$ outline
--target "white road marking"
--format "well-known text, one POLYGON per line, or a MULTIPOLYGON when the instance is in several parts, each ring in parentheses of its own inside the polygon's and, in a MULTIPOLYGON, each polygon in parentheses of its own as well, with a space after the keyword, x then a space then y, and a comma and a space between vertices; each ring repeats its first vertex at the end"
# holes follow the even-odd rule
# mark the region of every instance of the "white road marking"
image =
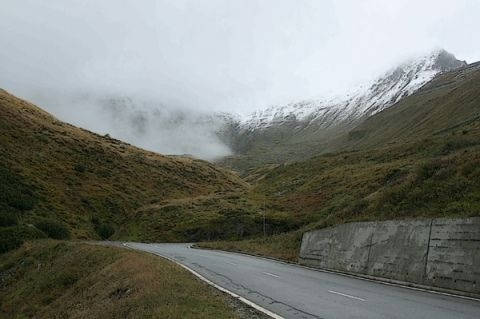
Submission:
MULTIPOLYGON (((166 259, 176 264, 177 264, 185 269, 190 272, 201 280, 221 291, 226 293, 248 305, 256 309, 270 317, 276 319, 285 319, 285 318, 271 311, 266 309, 259 305, 243 297, 238 295, 233 292, 214 283, 201 275, 194 270, 185 265, 184 265, 170 257, 165 256, 158 252, 151 250, 150 253, 157 255, 166 259)), ((132 248, 127 243, 126 247, 132 248)), ((138 247, 133 249, 139 249, 138 247)))
POLYGON ((224 262, 226 263, 234 266, 238 266, 238 264, 232 262, 226 261, 224 262))
POLYGON ((346 294, 345 294, 338 292, 330 290, 327 291, 330 292, 330 293, 339 295, 349 298, 358 300, 362 301, 366 301, 366 300, 361 298, 346 294))
POLYGON ((266 272, 262 272, 263 274, 278 278, 280 277, 280 276, 270 273, 266 272))

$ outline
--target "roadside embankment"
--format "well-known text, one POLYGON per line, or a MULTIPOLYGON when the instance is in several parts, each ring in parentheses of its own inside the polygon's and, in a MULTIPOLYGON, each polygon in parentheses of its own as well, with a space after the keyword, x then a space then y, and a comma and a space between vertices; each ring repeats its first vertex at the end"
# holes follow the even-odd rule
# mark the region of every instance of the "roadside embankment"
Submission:
POLYGON ((1 256, 0 265, 0 317, 5 318, 147 318, 256 318, 255 311, 200 281, 183 268, 161 258, 145 253, 114 247, 106 247, 82 243, 59 241, 42 240, 33 242, 26 242, 22 247, 1 256))
POLYGON ((436 218, 435 219, 348 223, 334 227, 307 232, 303 236, 302 244, 300 252, 299 263, 308 266, 407 282, 438 288, 464 292, 475 295, 480 295, 480 218, 452 219, 436 218))

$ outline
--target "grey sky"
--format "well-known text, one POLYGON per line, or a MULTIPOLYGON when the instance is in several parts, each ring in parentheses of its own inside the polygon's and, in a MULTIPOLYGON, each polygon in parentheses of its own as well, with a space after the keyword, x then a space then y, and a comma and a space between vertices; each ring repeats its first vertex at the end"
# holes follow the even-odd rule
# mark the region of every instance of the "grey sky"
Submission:
POLYGON ((216 126, 207 120, 210 110, 247 114, 256 109, 303 99, 339 93, 376 76, 410 56, 424 53, 435 48, 443 48, 470 62, 480 60, 480 47, 476 34, 480 27, 480 0, 173 0, 0 0, 0 87, 32 101, 61 119, 102 134, 106 133, 144 148, 167 154, 189 154, 209 160, 227 155, 231 151, 216 135, 216 126))
POLYGON ((379 73, 405 57, 440 46, 470 62, 480 59, 480 46, 475 38, 476 30, 480 30, 480 0, 388 0, 309 1, 251 0, 173 0, 169 1, 81 0, 2 0, 0 15, 0 86, 26 97, 34 98, 38 94, 51 94, 78 90, 147 96, 158 99, 167 104, 206 109, 232 110, 243 113, 266 105, 319 95, 327 91, 336 92, 379 73))

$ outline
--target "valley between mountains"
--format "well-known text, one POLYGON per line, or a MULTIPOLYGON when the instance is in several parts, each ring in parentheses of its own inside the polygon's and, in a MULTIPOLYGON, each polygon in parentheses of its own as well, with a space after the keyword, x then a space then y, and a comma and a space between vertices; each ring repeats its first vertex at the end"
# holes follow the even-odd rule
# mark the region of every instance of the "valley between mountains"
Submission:
MULTIPOLYGON (((340 98, 311 100, 268 108, 242 120, 231 114, 211 114, 198 120, 214 127, 216 136, 233 154, 208 161, 189 156, 161 155, 129 144, 108 135, 101 135, 61 121, 41 108, 0 89, 0 238, 1 310, 3 314, 48 317, 62 313, 72 315, 68 305, 76 304, 75 316, 157 316, 209 318, 213 315, 220 318, 264 318, 258 313, 192 279, 188 273, 171 264, 141 253, 83 244, 77 241, 100 241, 194 243, 200 247, 242 252, 297 262, 303 232, 349 222, 415 218, 480 216, 480 63, 466 64, 444 50, 437 50, 426 56, 405 62, 364 88, 340 98), (92 303, 92 296, 100 296, 101 302, 92 303), (151 300, 165 300, 160 305, 151 300)), ((118 109, 127 106, 116 101, 118 109)))
POLYGON ((205 246, 238 250, 296 260, 303 231, 353 221, 396 219, 415 217, 478 216, 480 205, 480 63, 466 64, 444 50, 438 50, 425 57, 402 64, 362 92, 330 105, 323 101, 308 101, 257 112, 248 121, 240 123, 227 122, 218 135, 230 144, 235 153, 214 163, 183 156, 164 156, 141 149, 110 137, 96 134, 60 121, 41 109, 4 91, 0 91, 0 138, 1 210, 0 247, 3 252, 18 247, 25 240, 40 238, 104 239, 155 242, 205 242, 205 246))

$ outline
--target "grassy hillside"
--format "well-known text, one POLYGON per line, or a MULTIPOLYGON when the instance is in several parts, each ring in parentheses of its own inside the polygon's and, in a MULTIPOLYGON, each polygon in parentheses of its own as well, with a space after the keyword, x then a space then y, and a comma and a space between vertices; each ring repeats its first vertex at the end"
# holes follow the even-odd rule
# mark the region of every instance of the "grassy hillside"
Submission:
POLYGON ((272 255, 294 261, 303 231, 347 222, 418 217, 479 216, 480 210, 480 63, 463 69, 441 75, 418 92, 370 118, 347 134, 336 137, 336 144, 341 150, 289 164, 271 164, 257 167, 243 180, 234 174, 206 162, 180 157, 167 157, 144 151, 108 137, 103 137, 58 121, 34 106, 2 92, 0 96, 0 145, 7 151, 0 154, 0 174, 5 183, 0 184, 0 249, 4 251, 21 244, 20 238, 112 238, 148 241, 180 241, 223 240, 223 242, 208 245, 272 255), (262 239, 264 220, 267 237, 262 239))
POLYGON ((104 247, 68 242, 38 241, 34 243, 25 244, 22 248, 2 256, 0 263, 0 317, 5 318, 182 318, 249 318, 256 317, 255 313, 245 309, 230 298, 198 280, 191 274, 182 268, 155 256, 114 247, 104 247))
MULTIPOLYGON (((227 203, 229 210, 236 205, 227 202, 230 194, 242 194, 248 190, 249 185, 232 173, 204 161, 181 157, 160 155, 140 149, 106 136, 101 136, 59 121, 39 108, 0 89, 0 175, 2 182, 0 186, 0 247, 8 251, 8 245, 19 246, 14 238, 33 238, 49 236, 55 238, 122 238, 150 240, 185 240, 181 230, 197 218, 208 225, 210 216, 219 227, 227 218, 221 217, 228 212, 221 204, 227 203), (210 207, 209 214, 202 215, 209 197, 214 199, 216 208, 210 207), (198 207, 191 198, 203 198, 198 207), (138 223, 138 218, 145 222, 145 227, 138 223), (188 206, 180 205, 184 199, 188 206), (155 214, 155 206, 160 208, 155 214), (174 218, 174 225, 169 221, 174 218)), ((253 216, 255 210, 243 210, 246 220, 253 216)))
POLYGON ((314 125, 308 126, 308 122, 301 122, 293 119, 292 121, 277 127, 270 127, 260 132, 254 131, 248 131, 236 136, 232 146, 237 154, 219 160, 218 164, 238 172, 245 178, 260 167, 282 164, 306 159, 324 152, 328 149, 331 140, 335 140, 337 136, 346 132, 352 126, 348 125, 342 125, 338 127, 320 128, 314 125))
POLYGON ((302 232, 313 229, 354 221, 431 217, 455 217, 480 216, 480 63, 465 69, 444 74, 413 95, 384 111, 377 114, 337 141, 345 150, 329 153, 291 164, 269 166, 256 169, 248 179, 256 182, 252 192, 262 195, 265 200, 268 213, 285 213, 300 226, 298 230, 273 237, 252 239, 245 241, 209 243, 204 246, 257 253, 292 260, 297 256, 302 232))
POLYGON ((360 221, 430 217, 455 217, 480 216, 480 124, 476 128, 472 126, 466 134, 463 128, 441 137, 365 151, 353 151, 322 155, 306 161, 276 167, 259 179, 253 191, 265 198, 267 214, 267 231, 271 234, 270 224, 273 214, 283 214, 285 222, 295 222, 299 229, 272 237, 251 239, 246 241, 211 243, 201 244, 206 247, 250 252, 292 260, 296 260, 301 238, 301 234, 305 231, 353 221, 360 221))
MULTIPOLYGON (((125 230, 121 229, 119 234, 122 239, 131 239, 146 241, 153 240, 167 242, 177 241, 188 242, 203 240, 236 240, 261 234, 263 230, 263 202, 257 193, 253 192, 234 193, 224 196, 202 196, 169 201, 168 203, 155 203, 144 207, 135 213, 135 223, 130 224, 130 228, 125 230)), ((278 233, 287 231, 298 227, 298 222, 285 212, 271 212, 268 216, 270 233, 278 233)))
POLYGON ((331 146, 332 150, 345 149, 365 149, 387 144, 399 144, 420 138, 444 136, 452 132, 468 131, 471 126, 476 127, 480 120, 480 105, 479 101, 480 91, 480 61, 464 68, 439 75, 416 93, 403 99, 394 106, 369 118, 331 146))
POLYGON ((373 116, 350 133, 366 132, 363 136, 358 138, 344 151, 325 154, 301 162, 258 169, 252 174, 257 180, 253 191, 264 195, 272 210, 287 211, 305 224, 328 225, 351 221, 412 217, 477 215, 480 211, 480 115, 480 64, 441 75, 418 92, 388 109, 373 116))

